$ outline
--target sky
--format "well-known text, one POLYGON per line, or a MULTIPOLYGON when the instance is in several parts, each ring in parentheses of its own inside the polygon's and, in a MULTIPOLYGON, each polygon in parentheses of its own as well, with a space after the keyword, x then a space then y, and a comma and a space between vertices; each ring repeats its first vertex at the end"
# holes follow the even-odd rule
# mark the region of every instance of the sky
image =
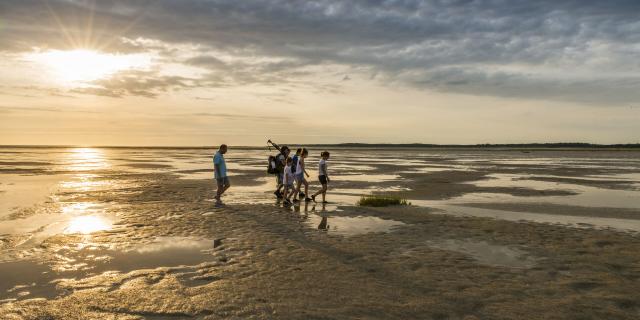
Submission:
POLYGON ((640 1, 542 0, 339 1, 246 0, 240 1, 200 0, 0 0, 0 144, 75 145, 125 145, 202 146, 226 143, 233 145, 264 145, 267 139, 289 143, 338 143, 342 142, 459 144, 555 142, 640 143, 640 1))

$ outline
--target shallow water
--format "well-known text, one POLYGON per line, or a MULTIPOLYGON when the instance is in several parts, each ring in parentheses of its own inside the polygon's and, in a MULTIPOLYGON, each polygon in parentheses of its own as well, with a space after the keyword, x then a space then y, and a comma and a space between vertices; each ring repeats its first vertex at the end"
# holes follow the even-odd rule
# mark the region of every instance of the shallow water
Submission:
POLYGON ((59 250, 55 258, 50 261, 25 260, 0 263, 0 300, 12 299, 51 298, 64 293, 56 287, 58 282, 68 279, 79 279, 103 273, 108 271, 122 273, 142 269, 196 265, 204 262, 211 261, 215 258, 208 250, 213 249, 213 240, 178 237, 164 237, 147 244, 123 250, 113 250, 92 246, 84 247, 78 250, 73 248, 59 250))
MULTIPOLYGON (((601 207, 624 208, 629 208, 640 209, 640 190, 617 190, 601 188, 561 182, 553 182, 532 180, 528 180, 526 175, 517 175, 496 174, 488 176, 492 179, 473 182, 474 185, 488 187, 499 186, 499 187, 522 188, 545 191, 548 190, 562 190, 571 191, 577 193, 576 195, 558 196, 525 197, 509 196, 502 196, 500 199, 512 201, 535 202, 545 202, 558 204, 601 207)), ((467 202, 471 201, 474 194, 467 194, 459 198, 453 199, 448 202, 467 202)), ((599 176, 600 179, 620 180, 618 175, 599 176)), ((496 196, 495 194, 491 197, 495 200, 496 196)))
MULTIPOLYGON (((569 174, 560 175, 541 172, 516 174, 493 173, 488 178, 469 183, 479 187, 523 188, 533 190, 562 190, 577 193, 569 196, 514 196, 509 194, 472 192, 447 199, 432 201, 409 200, 416 205, 435 206, 473 202, 528 202, 620 208, 640 209, 640 161, 635 152, 541 152, 497 151, 399 150, 363 149, 354 150, 335 148, 329 163, 332 180, 339 184, 339 188, 330 190, 328 199, 338 205, 352 205, 364 194, 401 192, 413 189, 411 174, 430 174, 450 170, 460 171, 485 170, 502 166, 519 165, 556 169, 583 167, 591 167, 611 170, 611 173, 598 172, 578 178, 586 180, 617 180, 631 182, 629 190, 618 190, 569 183, 529 180, 532 176, 548 178, 577 178, 569 174), (385 165, 382 170, 377 165, 385 165)), ((115 198, 138 183, 132 177, 137 174, 173 174, 184 180, 212 180, 211 157, 215 150, 199 149, 170 149, 40 148, 0 148, 0 218, 25 212, 25 219, 30 218, 29 210, 36 214, 40 205, 51 201, 60 203, 60 219, 42 218, 47 223, 28 223, 34 230, 53 221, 70 220, 63 216, 69 213, 69 205, 80 193, 112 192, 115 198)), ((226 199, 228 203, 274 203, 272 193, 274 178, 263 173, 265 158, 276 151, 264 148, 252 149, 231 149, 226 156, 233 187, 226 199), (251 186, 235 185, 233 180, 239 178, 253 180, 256 184, 251 186)), ((316 185, 317 155, 312 151, 306 165, 311 175, 309 181, 316 185)), ((74 216, 96 216, 90 209, 71 207, 74 216)), ((0 222, 0 231, 9 229, 0 222)), ((310 192, 317 190, 317 186, 310 186, 310 192)), ((108 206, 116 206, 118 201, 112 201, 108 206)))
POLYGON ((325 214, 319 215, 315 214, 311 214, 305 217, 304 223, 310 228, 326 231, 331 234, 348 236, 352 236, 369 233, 385 232, 391 232, 396 228, 404 225, 403 222, 375 217, 369 216, 358 216, 354 217, 336 216, 325 214))
MULTIPOLYGON (((581 216, 571 216, 559 214, 550 214, 512 211, 507 210, 489 209, 466 206, 454 205, 430 205, 431 208, 439 209, 441 213, 459 216, 464 216, 485 217, 517 222, 526 221, 541 223, 554 224, 573 227, 582 228, 611 229, 622 231, 640 232, 640 219, 630 219, 608 218, 581 216)), ((418 203, 422 205, 428 205, 425 203, 418 203)))
POLYGON ((335 181, 349 181, 370 182, 374 183, 381 182, 392 181, 400 179, 400 175, 388 174, 351 174, 347 175, 338 175, 331 178, 335 181))
MULTIPOLYGON (((197 149, 22 148, 0 148, 0 240, 11 244, 11 250, 3 250, 0 262, 0 299, 22 299, 53 296, 64 293, 61 283, 70 278, 81 279, 107 271, 126 272, 143 268, 175 267, 212 261, 213 240, 190 237, 158 238, 146 243, 120 243, 118 248, 87 242, 83 246, 58 249, 55 256, 37 259, 42 244, 59 236, 91 238, 95 234, 128 232, 130 237, 142 241, 141 231, 119 223, 123 215, 131 214, 130 204, 123 200, 134 194, 150 192, 165 179, 178 179, 187 183, 206 181, 212 187, 202 197, 206 207, 185 210, 199 210, 203 216, 216 215, 213 205, 214 185, 211 160, 213 150, 197 149)), ((309 203, 287 209, 298 214, 305 229, 342 237, 374 236, 378 233, 391 233, 405 225, 399 221, 370 216, 346 216, 340 214, 340 206, 356 204, 361 195, 376 193, 431 192, 415 184, 415 178, 451 171, 460 172, 487 172, 486 176, 476 181, 462 182, 481 189, 438 200, 407 199, 415 205, 434 208, 445 214, 487 217, 512 221, 530 221, 584 228, 610 228, 618 230, 640 231, 640 219, 620 219, 609 217, 567 216, 556 213, 531 213, 468 207, 464 203, 532 203, 640 210, 640 152, 551 152, 542 154, 500 151, 386 150, 352 150, 336 148, 332 152, 329 169, 332 179, 326 205, 309 203), (572 191, 574 195, 548 196, 537 192, 533 195, 521 196, 485 191, 493 186, 509 190, 517 188, 542 192, 554 190, 572 191), (626 183, 626 187, 608 188, 606 184, 586 184, 581 182, 610 181, 626 183), (566 180, 557 181, 532 180, 536 177, 566 180)), ((275 179, 264 172, 266 158, 275 151, 265 149, 231 149, 226 156, 232 188, 224 199, 230 208, 237 204, 265 204, 282 207, 273 194, 275 179)), ((486 265, 529 268, 534 261, 519 249, 463 240, 443 239, 429 243, 431 247, 463 253, 486 265)), ((162 198, 147 215, 152 222, 165 223, 173 219, 183 219, 187 212, 162 212, 162 198)), ((316 151, 307 160, 311 193, 318 190, 316 151)), ((439 181, 446 185, 446 176, 439 181)))

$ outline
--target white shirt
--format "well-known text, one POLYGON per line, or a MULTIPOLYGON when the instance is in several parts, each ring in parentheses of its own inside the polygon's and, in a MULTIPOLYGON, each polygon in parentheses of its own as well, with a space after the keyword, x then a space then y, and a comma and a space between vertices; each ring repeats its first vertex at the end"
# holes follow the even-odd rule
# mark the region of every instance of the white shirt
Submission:
POLYGON ((322 175, 329 175, 327 174, 326 173, 327 169, 326 167, 327 165, 326 160, 321 158, 319 162, 318 171, 319 172, 319 176, 322 175))
POLYGON ((291 166, 287 165, 284 169, 284 184, 292 184, 294 180, 294 177, 291 168, 291 166))
POLYGON ((297 161, 296 170, 295 174, 298 175, 303 173, 303 169, 301 165, 301 161, 302 157, 300 156, 299 156, 297 161))

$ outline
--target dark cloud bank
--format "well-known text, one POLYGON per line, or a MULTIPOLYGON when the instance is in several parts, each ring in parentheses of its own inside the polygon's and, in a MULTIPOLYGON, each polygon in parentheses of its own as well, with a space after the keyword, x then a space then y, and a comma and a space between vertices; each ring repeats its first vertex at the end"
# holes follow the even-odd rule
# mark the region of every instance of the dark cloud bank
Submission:
POLYGON ((295 1, 273 0, 245 1, 166 0, 150 1, 73 1, 20 0, 0 2, 0 50, 7 52, 27 51, 34 47, 66 48, 71 43, 103 46, 106 51, 133 52, 156 50, 168 60, 177 59, 176 47, 181 44, 198 45, 195 56, 183 61, 173 61, 208 69, 210 74, 196 79, 125 74, 117 78, 102 81, 92 93, 116 96, 131 95, 154 96, 161 91, 191 87, 217 87, 255 83, 276 85, 313 74, 309 67, 338 66, 353 70, 349 79, 374 79, 383 83, 409 85, 418 88, 479 95, 558 100, 604 105, 622 105, 640 102, 640 1, 462 1, 295 1), (216 55, 222 54, 243 57, 243 61, 230 63, 216 55), (162 46, 141 41, 122 41, 122 38, 160 40, 162 46), (92 34, 85 33, 89 24, 92 34))

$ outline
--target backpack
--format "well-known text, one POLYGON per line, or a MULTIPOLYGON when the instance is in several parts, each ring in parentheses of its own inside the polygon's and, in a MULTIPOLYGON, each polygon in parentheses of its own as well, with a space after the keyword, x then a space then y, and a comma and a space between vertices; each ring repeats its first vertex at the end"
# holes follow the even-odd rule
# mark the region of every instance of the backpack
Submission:
POLYGON ((292 159, 291 171, 295 174, 295 173, 297 169, 298 159, 298 155, 294 155, 292 159))
POLYGON ((283 172, 284 168, 284 166, 281 161, 278 161, 278 157, 282 154, 280 154, 273 156, 269 156, 268 160, 268 164, 267 173, 270 174, 278 174, 283 172))
POLYGON ((280 174, 284 172, 285 163, 284 165, 285 158, 284 155, 280 153, 279 155, 274 156, 275 160, 275 172, 276 174, 280 174), (283 161, 278 161, 278 159, 281 155, 283 157, 283 161))
POLYGON ((270 174, 274 174, 278 173, 277 169, 276 158, 277 160, 276 156, 269 156, 268 159, 268 164, 267 173, 270 174))

